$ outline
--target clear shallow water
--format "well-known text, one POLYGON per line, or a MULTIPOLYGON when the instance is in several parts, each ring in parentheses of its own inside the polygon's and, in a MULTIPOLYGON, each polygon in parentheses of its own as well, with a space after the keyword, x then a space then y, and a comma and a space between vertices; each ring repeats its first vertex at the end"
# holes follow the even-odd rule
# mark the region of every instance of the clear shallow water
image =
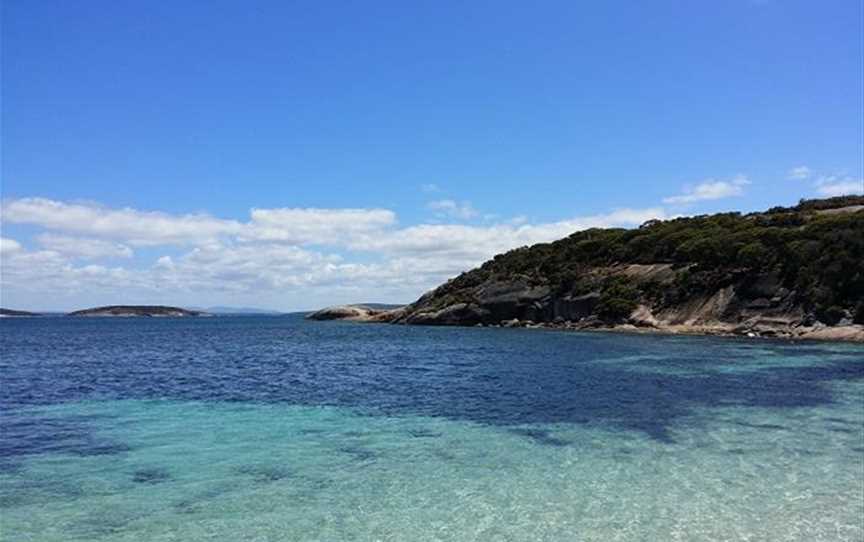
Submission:
POLYGON ((744 540, 861 541, 864 529, 864 349, 850 345, 565 333, 530 330, 452 329, 309 322, 290 316, 217 318, 196 320, 122 319, 7 319, 0 321, 0 408, 0 540, 37 540, 744 540))

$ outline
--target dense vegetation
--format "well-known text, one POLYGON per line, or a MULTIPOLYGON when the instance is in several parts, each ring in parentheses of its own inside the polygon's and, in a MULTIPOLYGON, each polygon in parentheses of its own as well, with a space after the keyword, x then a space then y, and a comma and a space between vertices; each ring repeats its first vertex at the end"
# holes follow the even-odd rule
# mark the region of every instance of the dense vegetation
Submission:
POLYGON ((578 232, 558 241, 519 248, 497 256, 479 268, 463 274, 440 288, 436 295, 449 301, 458 298, 459 293, 493 278, 508 280, 520 278, 534 284, 548 285, 555 293, 601 291, 599 311, 610 320, 628 314, 640 298, 649 298, 661 306, 678 302, 700 292, 715 291, 729 284, 755 284, 769 276, 776 287, 790 292, 797 304, 825 323, 834 323, 849 313, 860 323, 864 322, 864 211, 838 212, 830 210, 864 205, 864 196, 846 196, 822 200, 805 200, 791 208, 774 208, 765 213, 726 213, 648 222, 637 229, 592 229, 578 232), (624 264, 652 264, 669 263, 677 271, 674 285, 622 279, 597 271, 624 264))

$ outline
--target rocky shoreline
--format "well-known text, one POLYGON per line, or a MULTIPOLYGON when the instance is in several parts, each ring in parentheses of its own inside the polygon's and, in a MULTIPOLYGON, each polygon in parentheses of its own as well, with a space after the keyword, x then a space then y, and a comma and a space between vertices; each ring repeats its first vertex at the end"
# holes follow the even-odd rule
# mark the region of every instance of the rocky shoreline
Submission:
POLYGON ((356 305, 342 305, 325 308, 307 315, 307 319, 320 321, 337 320, 367 323, 385 323, 415 325, 441 325, 467 327, 511 328, 604 332, 673 335, 693 335, 710 336, 835 341, 864 343, 864 325, 853 324, 830 326, 819 323, 808 325, 783 320, 754 318, 738 324, 722 322, 706 322, 683 324, 671 324, 646 318, 645 310, 637 310, 633 316, 625 322, 612 325, 591 317, 576 321, 535 322, 531 320, 510 319, 490 324, 479 323, 468 325, 456 323, 414 322, 408 321, 405 308, 390 310, 378 310, 356 305))

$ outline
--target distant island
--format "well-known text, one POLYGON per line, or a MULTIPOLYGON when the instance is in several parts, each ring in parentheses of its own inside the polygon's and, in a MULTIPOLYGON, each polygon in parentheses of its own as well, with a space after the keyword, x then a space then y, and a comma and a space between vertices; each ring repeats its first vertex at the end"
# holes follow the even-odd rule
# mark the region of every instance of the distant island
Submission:
POLYGON ((32 312, 17 310, 2 308, 0 308, 0 317, 29 317, 40 316, 40 314, 32 312))
POLYGON ((114 305, 93 308, 71 312, 67 316, 82 317, 190 317, 207 316, 208 313, 194 310, 190 310, 177 307, 165 306, 131 305, 114 305))
POLYGON ((210 307, 190 307, 190 310, 198 311, 210 314, 233 315, 279 315, 284 313, 274 310, 249 307, 216 306, 215 306, 210 307))
POLYGON ((332 307, 307 315, 314 320, 342 319, 406 324, 616 330, 864 341, 864 197, 858 195, 816 200, 803 200, 795 207, 776 207, 760 213, 726 213, 648 222, 637 229, 588 229, 557 241, 514 249, 454 278, 401 309, 384 310, 358 305, 332 307))

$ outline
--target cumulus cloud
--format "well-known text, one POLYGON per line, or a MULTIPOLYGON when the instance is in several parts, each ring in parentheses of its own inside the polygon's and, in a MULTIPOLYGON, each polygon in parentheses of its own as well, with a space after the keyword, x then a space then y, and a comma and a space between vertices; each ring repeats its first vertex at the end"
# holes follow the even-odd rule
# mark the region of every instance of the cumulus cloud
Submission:
POLYGON ((432 193, 439 192, 440 188, 437 184, 433 183, 427 183, 420 185, 420 187, 421 191, 425 193, 432 193))
POLYGON ((847 195, 864 194, 864 178, 858 177, 853 177, 846 174, 819 174, 806 166, 800 166, 791 169, 788 174, 787 178, 795 180, 810 180, 813 188, 818 195, 822 197, 831 197, 847 195))
POLYGON ((204 215, 180 215, 124 208, 114 209, 91 203, 74 203, 35 198, 3 201, 2 221, 33 225, 47 230, 35 236, 39 250, 28 250, 14 239, 2 239, 2 276, 4 293, 41 292, 50 303, 77 292, 88 299, 99 296, 107 302, 174 302, 181 299, 207 299, 208 304, 230 299, 285 308, 308 308, 319 304, 370 299, 411 301, 427 290, 501 252, 524 245, 557 239, 589 227, 634 226, 653 218, 668 218, 663 208, 617 210, 604 214, 576 217, 560 221, 532 223, 525 218, 478 224, 423 224, 401 227, 394 212, 386 209, 252 209, 246 222, 204 215), (160 247, 171 247, 171 254, 161 253, 148 262, 140 257, 123 266, 109 265, 105 261, 132 256, 134 246, 150 247, 143 256, 160 247), (82 266, 80 259, 93 260, 82 266))
POLYGON ((427 203, 427 207, 432 210, 437 212, 439 216, 467 220, 474 218, 479 215, 478 211, 474 209, 470 202, 466 201, 458 202, 451 199, 442 199, 427 203))
POLYGON ((310 251, 294 246, 268 243, 264 244, 232 244, 197 247, 176 259, 169 256, 161 256, 148 272, 154 282, 171 285, 176 288, 206 291, 230 291, 259 290, 271 292, 275 290, 295 288, 320 284, 323 276, 332 266, 338 266, 341 260, 339 256, 310 251))
POLYGON ((392 211, 384 209, 313 209, 280 208, 278 209, 252 209, 251 214, 252 221, 247 223, 239 237, 246 239, 280 241, 301 244, 332 244, 351 236, 366 233, 396 224, 396 215, 392 211))
POLYGON ((855 178, 848 176, 823 176, 816 180, 816 190, 819 195, 829 197, 848 195, 864 194, 864 178, 855 178))
POLYGON ((457 257, 475 265, 500 252, 521 246, 558 239, 577 231, 595 227, 636 226, 650 219, 664 219, 669 217, 662 208, 643 209, 619 209, 607 214, 578 217, 567 220, 539 224, 505 223, 480 226, 453 224, 423 224, 390 232, 386 235, 368 236, 352 243, 350 249, 412 255, 445 255, 452 258, 457 257))
POLYGON ((47 229, 104 238, 121 239, 130 244, 140 246, 170 244, 188 244, 205 241, 227 234, 238 234, 244 227, 236 221, 219 219, 203 214, 170 215, 166 213, 141 211, 129 208, 113 209, 89 203, 70 203, 41 198, 6 199, 2 204, 2 218, 4 222, 37 225, 47 229))
POLYGON ((134 254, 131 248, 123 244, 99 239, 93 239, 45 233, 37 236, 37 242, 46 249, 55 251, 73 257, 88 259, 107 258, 131 258, 134 254))
POLYGON ((10 255, 14 253, 19 252, 23 249, 20 243, 13 239, 8 238, 0 237, 0 254, 10 255))
POLYGON ((4 296, 21 292, 35 292, 41 294, 66 294, 77 291, 96 292, 116 292, 130 288, 137 288, 145 286, 137 272, 119 267, 109 267, 94 264, 82 266, 77 266, 68 258, 59 252, 51 250, 27 250, 20 247, 10 253, 3 253, 2 266, 0 266, 4 296))
POLYGON ((729 180, 724 180, 708 179, 692 187, 685 188, 684 194, 665 198, 662 201, 667 204, 688 204, 703 201, 714 200, 743 195, 744 187, 751 183, 745 175, 738 175, 729 180))
MULTIPOLYGON (((70 203, 41 198, 8 199, 2 203, 2 218, 4 222, 35 225, 50 230, 83 235, 93 238, 116 240, 134 246, 195 245, 218 242, 227 238, 246 240, 269 240, 300 244, 325 244, 338 242, 344 238, 393 225, 397 219, 394 212, 384 209, 306 209, 290 208, 252 209, 247 222, 218 218, 203 214, 188 214, 180 215, 126 208, 113 209, 90 203, 70 203)), ((63 243, 71 251, 71 243, 63 243)))
POLYGON ((806 180, 812 176, 812 171, 808 166, 801 166, 795 167, 789 170, 787 174, 787 179, 794 180, 806 180))

